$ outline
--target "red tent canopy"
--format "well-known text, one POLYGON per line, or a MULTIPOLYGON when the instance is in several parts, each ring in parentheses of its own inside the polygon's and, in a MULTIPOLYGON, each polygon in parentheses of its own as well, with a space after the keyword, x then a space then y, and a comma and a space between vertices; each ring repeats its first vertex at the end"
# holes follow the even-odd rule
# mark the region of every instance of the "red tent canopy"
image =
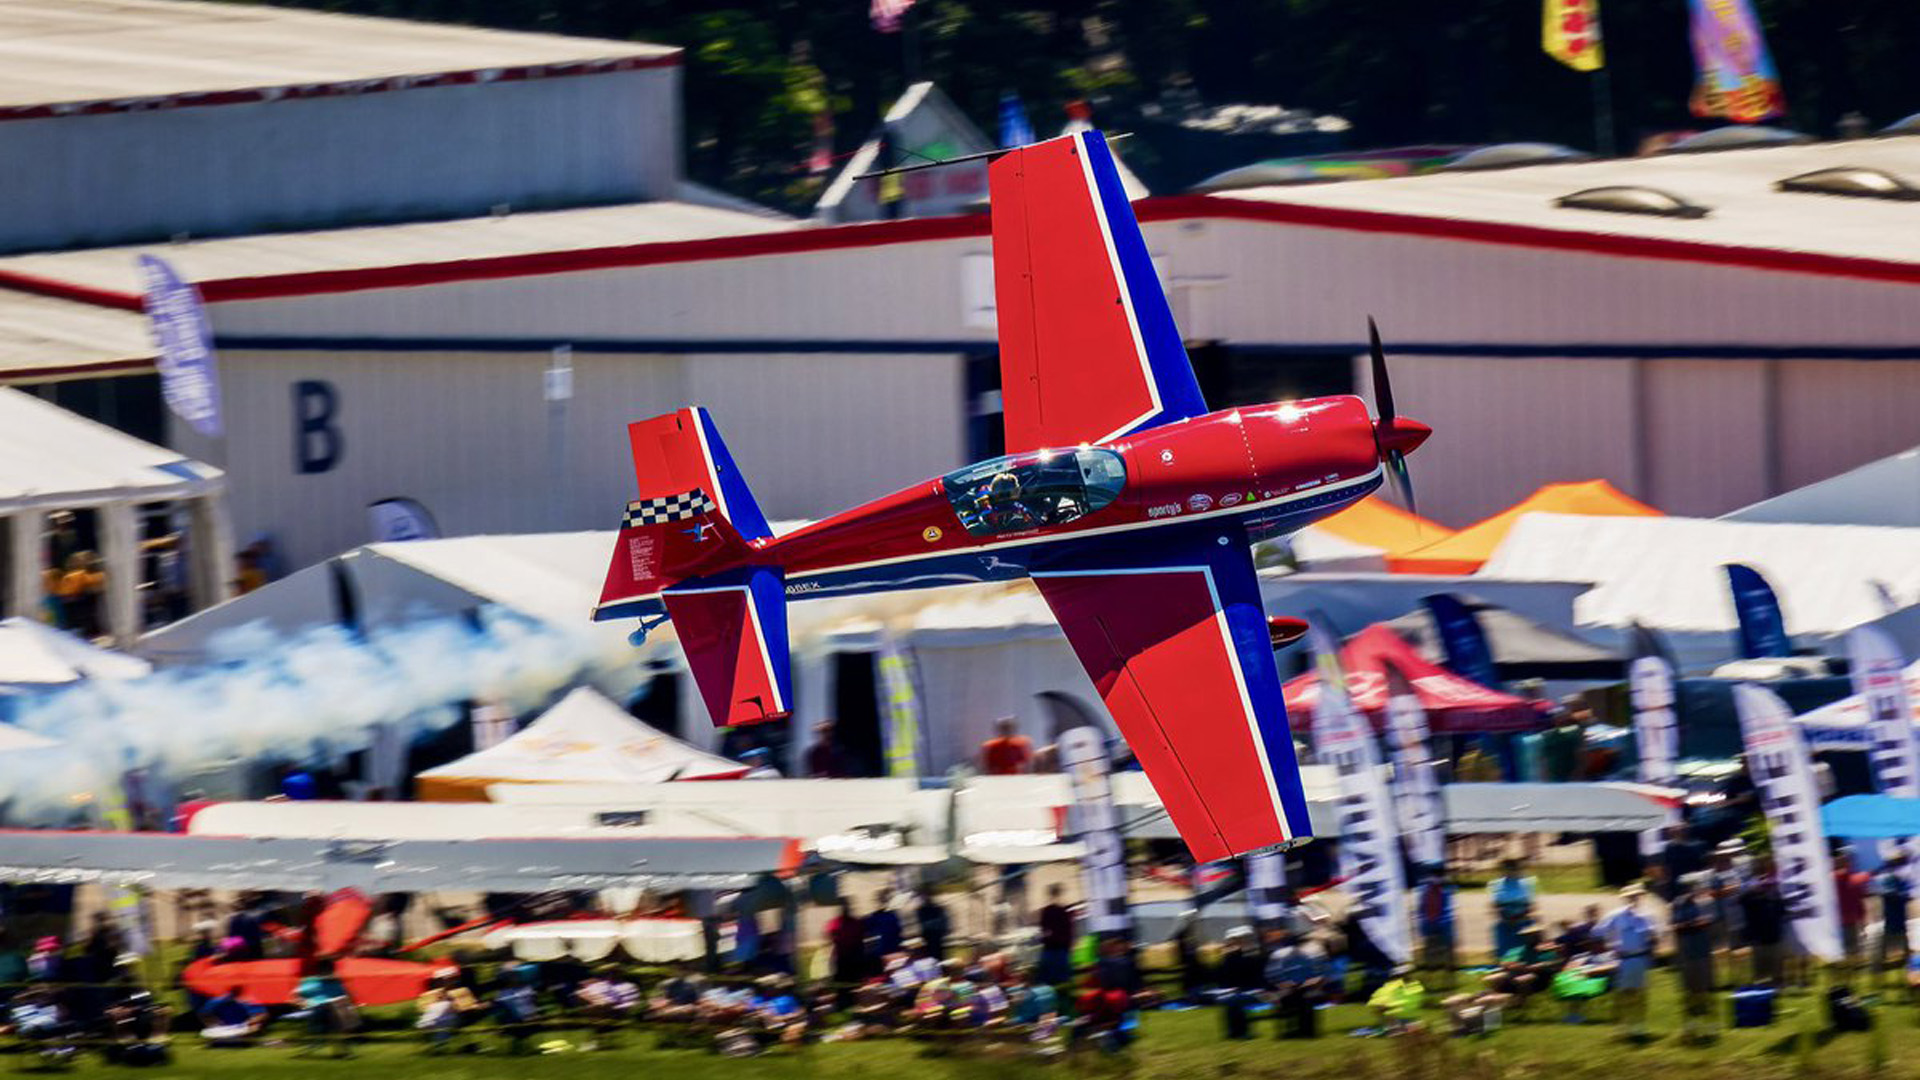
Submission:
MULTIPOLYGON (((1340 656, 1350 695, 1356 707, 1364 711, 1377 730, 1384 730, 1387 695, 1386 669, 1390 664, 1409 680, 1428 715, 1431 731, 1440 734, 1451 734, 1527 730, 1542 726, 1546 715, 1532 702, 1481 685, 1423 659, 1410 643, 1384 625, 1376 624, 1353 636, 1342 649, 1340 656)), ((1309 730, 1320 691, 1317 674, 1310 671, 1285 683, 1284 694, 1290 725, 1297 730, 1309 730)))

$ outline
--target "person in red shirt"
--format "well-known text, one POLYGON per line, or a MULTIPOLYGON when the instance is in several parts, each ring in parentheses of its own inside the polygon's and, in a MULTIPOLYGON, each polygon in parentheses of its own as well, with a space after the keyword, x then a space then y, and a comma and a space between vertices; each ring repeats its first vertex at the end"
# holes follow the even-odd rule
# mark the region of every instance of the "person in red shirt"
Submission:
POLYGON ((1849 854, 1844 850, 1836 853, 1833 860, 1835 889, 1843 952, 1843 965, 1850 970, 1858 963, 1866 914, 1866 898, 1870 875, 1853 869, 1849 854))
POLYGON ((981 749, 982 769, 987 775, 1014 775, 1027 772, 1033 755, 1030 741, 1017 733, 1015 717, 1004 717, 996 721, 996 736, 984 742, 981 749))

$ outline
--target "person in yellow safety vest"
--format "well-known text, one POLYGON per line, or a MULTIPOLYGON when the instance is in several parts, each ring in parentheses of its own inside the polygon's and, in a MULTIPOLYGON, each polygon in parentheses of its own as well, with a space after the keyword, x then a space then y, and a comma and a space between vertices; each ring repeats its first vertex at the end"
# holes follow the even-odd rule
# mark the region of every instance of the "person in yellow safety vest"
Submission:
POLYGON ((1394 969, 1393 976, 1375 991, 1368 1003, 1379 1019, 1381 1026, 1389 1033, 1403 1032, 1416 1023, 1425 1000, 1425 988, 1416 978, 1411 964, 1400 964, 1394 969))

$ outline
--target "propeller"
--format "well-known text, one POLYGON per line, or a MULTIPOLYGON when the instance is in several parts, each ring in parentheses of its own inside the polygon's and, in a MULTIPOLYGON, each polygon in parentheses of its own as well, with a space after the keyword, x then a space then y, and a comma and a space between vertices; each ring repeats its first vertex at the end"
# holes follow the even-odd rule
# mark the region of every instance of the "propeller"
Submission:
POLYGON ((1411 478, 1406 463, 1406 453, 1420 444, 1432 431, 1426 425, 1397 415, 1384 351, 1376 321, 1368 316, 1372 383, 1378 417, 1375 426, 1376 442, 1388 476, 1396 493, 1410 512, 1418 514, 1411 478))

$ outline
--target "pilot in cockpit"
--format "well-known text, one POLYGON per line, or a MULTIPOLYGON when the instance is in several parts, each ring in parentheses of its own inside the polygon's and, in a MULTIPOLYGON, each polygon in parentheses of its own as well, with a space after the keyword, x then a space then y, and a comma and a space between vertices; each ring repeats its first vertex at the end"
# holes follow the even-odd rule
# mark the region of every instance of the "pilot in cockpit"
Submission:
POLYGON ((1005 531, 1039 526, 1042 522, 1022 500, 1023 486, 1019 477, 1013 472, 998 472, 976 492, 976 503, 980 508, 981 522, 994 531, 1005 531))

